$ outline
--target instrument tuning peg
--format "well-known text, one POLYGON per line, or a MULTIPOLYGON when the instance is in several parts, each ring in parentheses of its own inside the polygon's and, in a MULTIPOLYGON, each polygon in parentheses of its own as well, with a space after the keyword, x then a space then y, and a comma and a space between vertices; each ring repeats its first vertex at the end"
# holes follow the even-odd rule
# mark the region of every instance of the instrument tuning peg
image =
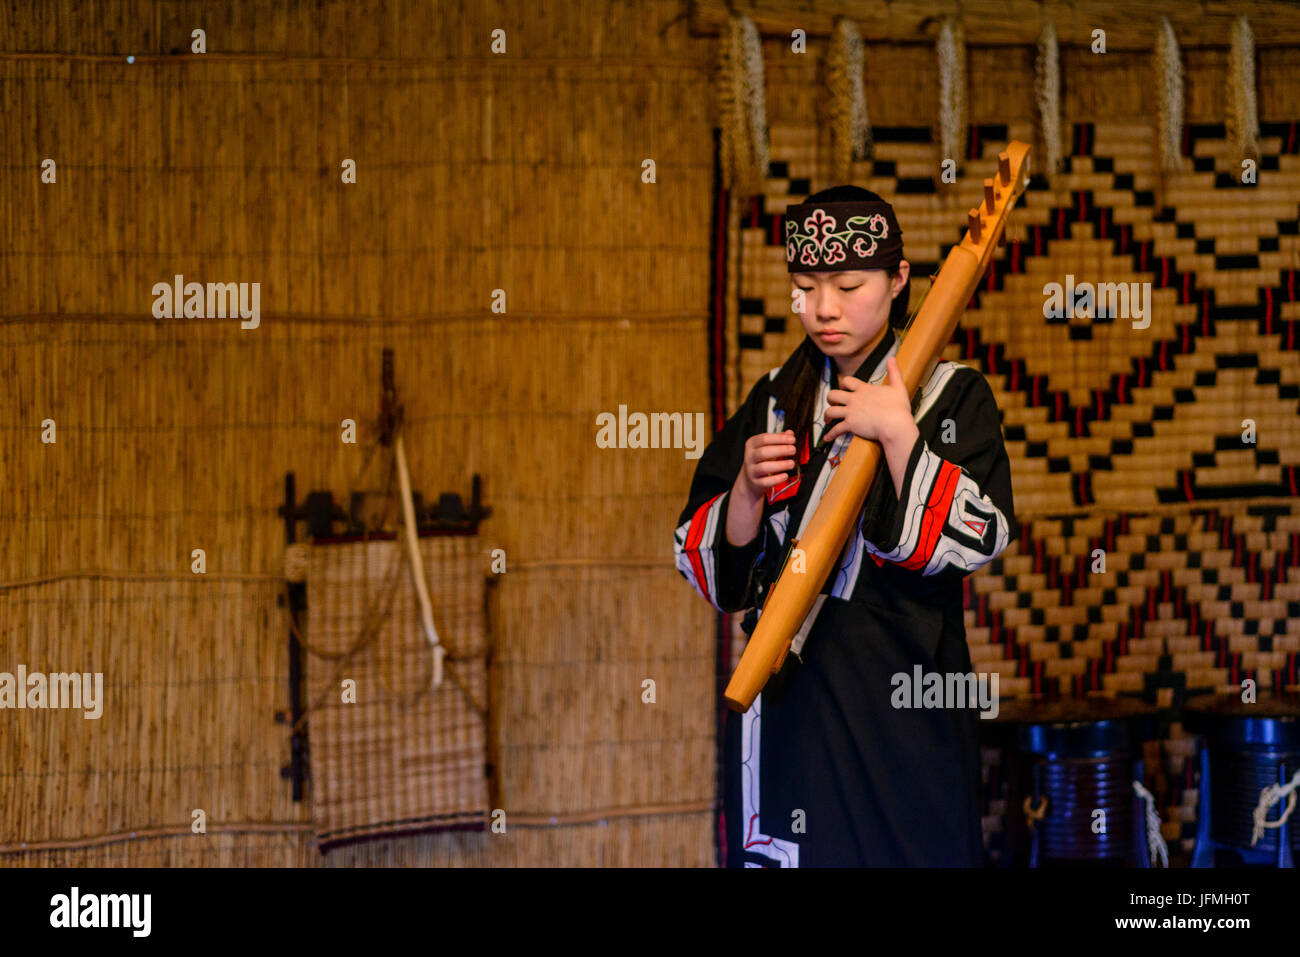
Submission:
POLYGON ((1009 185, 1011 180, 1009 154, 1005 151, 998 153, 998 176, 1004 186, 1009 185))
POLYGON ((984 179, 984 191, 985 205, 988 212, 992 214, 995 208, 995 193, 994 184, 992 179, 984 179))
POLYGON ((979 243, 981 235, 981 220, 979 210, 972 208, 968 213, 968 227, 971 238, 974 243, 979 243))

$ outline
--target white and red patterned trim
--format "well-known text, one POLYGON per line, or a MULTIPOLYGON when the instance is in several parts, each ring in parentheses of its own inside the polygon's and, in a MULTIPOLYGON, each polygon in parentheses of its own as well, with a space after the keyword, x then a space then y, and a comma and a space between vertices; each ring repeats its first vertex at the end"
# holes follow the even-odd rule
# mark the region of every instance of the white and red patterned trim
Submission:
POLYGON ((717 572, 715 550, 719 524, 728 493, 724 491, 699 507, 691 518, 676 529, 674 537, 675 565, 703 597, 721 611, 717 598, 717 572))

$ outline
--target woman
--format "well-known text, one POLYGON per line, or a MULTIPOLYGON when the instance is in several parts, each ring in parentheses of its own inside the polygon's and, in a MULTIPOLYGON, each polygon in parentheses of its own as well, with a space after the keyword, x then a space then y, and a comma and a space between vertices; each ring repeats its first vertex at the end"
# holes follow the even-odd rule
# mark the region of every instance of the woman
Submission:
POLYGON ((704 597, 723 612, 750 609, 744 629, 751 634, 764 598, 853 434, 880 442, 884 457, 855 531, 785 661, 746 714, 727 714, 725 814, 727 866, 982 866, 983 848, 979 809, 980 762, 974 701, 926 700, 899 691, 916 677, 937 673, 949 688, 972 671, 963 618, 962 578, 998 555, 1017 534, 1009 469, 993 392, 978 370, 941 360, 911 402, 894 359, 907 313, 909 272, 894 211, 880 196, 857 187, 839 185, 787 210, 787 260, 794 300, 808 337, 783 365, 762 378, 701 456, 674 538, 677 567, 704 597))

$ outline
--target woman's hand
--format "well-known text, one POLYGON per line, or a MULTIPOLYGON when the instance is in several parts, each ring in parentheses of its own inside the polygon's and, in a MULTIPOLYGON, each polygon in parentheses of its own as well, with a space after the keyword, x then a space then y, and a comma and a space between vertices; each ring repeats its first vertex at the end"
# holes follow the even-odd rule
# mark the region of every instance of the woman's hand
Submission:
POLYGON ((919 433, 912 415, 910 398, 894 355, 887 359, 887 382, 882 385, 872 385, 850 376, 841 378, 840 388, 828 392, 829 407, 824 415, 827 423, 835 423, 825 434, 823 441, 832 441, 848 430, 861 437, 877 441, 886 447, 905 444, 908 449, 919 433))
POLYGON ((787 430, 780 433, 758 433, 746 441, 743 464, 735 486, 750 498, 763 499, 768 489, 788 481, 788 470, 794 468, 796 450, 793 430, 787 430))
POLYGON ((726 538, 733 546, 744 546, 753 541, 757 533, 767 489, 782 484, 787 480, 788 470, 794 467, 796 450, 793 431, 788 430, 781 433, 760 433, 747 440, 742 467, 733 485, 732 498, 727 510, 726 538))

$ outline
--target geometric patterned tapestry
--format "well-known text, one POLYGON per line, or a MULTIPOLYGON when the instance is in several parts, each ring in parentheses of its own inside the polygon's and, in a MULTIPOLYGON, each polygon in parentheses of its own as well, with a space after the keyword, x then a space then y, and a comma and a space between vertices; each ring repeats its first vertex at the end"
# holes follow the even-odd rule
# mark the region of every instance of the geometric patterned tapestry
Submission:
MULTIPOLYGON (((1221 125, 1187 125, 1183 145, 1186 171, 1159 175, 1150 124, 1076 124, 1063 170, 1048 179, 1037 171, 1011 217, 1006 240, 943 355, 983 372, 1001 407, 1021 535, 1002 556, 966 581, 966 625, 976 671, 999 671, 1002 698, 1116 693, 1161 705, 1167 735, 1145 752, 1171 851, 1188 851, 1195 835, 1196 750, 1177 719, 1187 694, 1226 688, 1252 676, 1262 690, 1300 686, 1300 122, 1262 123, 1257 184, 1244 186, 1221 125), (1144 322, 1100 308, 1074 317, 1045 318, 1046 283, 1088 283, 1150 283, 1150 308, 1144 322), (1094 548, 1105 550, 1105 572, 1092 572, 1094 548), (1242 438, 1253 422, 1254 443, 1242 438)), ((741 208, 738 302, 729 330, 726 394, 732 403, 795 348, 805 333, 790 304, 784 241, 785 207, 830 184, 814 126, 774 126, 766 191, 741 208)), ((941 157, 929 127, 874 128, 875 161, 855 164, 852 180, 894 203, 912 270, 914 304, 950 247, 964 236, 966 210, 981 204, 983 178, 994 175, 997 154, 1010 138, 1034 143, 1032 126, 971 126, 969 148, 956 185, 935 185, 941 157)), ((996 857, 1004 807, 996 752, 986 751, 985 837, 996 857)), ((737 629, 732 661, 744 646, 737 629)))

